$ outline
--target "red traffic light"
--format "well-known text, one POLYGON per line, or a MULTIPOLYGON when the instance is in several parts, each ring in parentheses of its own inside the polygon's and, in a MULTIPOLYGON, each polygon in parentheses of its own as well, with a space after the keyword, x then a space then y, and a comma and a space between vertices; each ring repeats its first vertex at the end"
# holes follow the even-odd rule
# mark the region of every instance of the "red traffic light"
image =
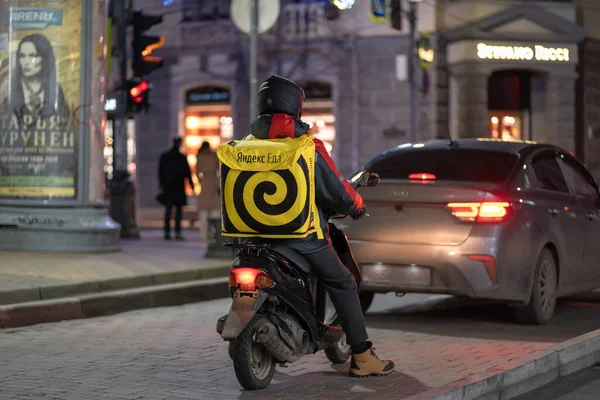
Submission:
POLYGON ((142 80, 137 79, 131 80, 125 82, 127 92, 127 113, 137 113, 143 110, 147 111, 149 104, 149 95, 152 88, 152 84, 146 80, 142 80))
POLYGON ((134 101, 139 103, 140 102, 144 100, 141 97, 142 94, 149 89, 149 83, 145 80, 143 80, 140 82, 135 86, 130 89, 130 93, 134 101))

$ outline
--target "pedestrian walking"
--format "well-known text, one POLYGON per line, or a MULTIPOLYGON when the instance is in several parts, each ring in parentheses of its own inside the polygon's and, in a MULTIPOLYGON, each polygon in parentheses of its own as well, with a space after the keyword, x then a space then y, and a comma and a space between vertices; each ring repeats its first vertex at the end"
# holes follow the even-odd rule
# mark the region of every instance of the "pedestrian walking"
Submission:
POLYGON ((204 242, 208 242, 208 218, 220 218, 220 199, 219 176, 219 160, 216 154, 211 148, 209 143, 205 141, 202 144, 197 154, 196 173, 201 186, 200 194, 196 197, 197 203, 198 216, 200 225, 200 240, 204 242))
POLYGON ((182 137, 177 137, 173 139, 173 145, 171 149, 161 155, 159 165, 159 180, 161 191, 159 197, 161 202, 165 206, 164 227, 164 236, 165 240, 170 240, 171 222, 173 208, 175 208, 175 228, 176 240, 184 240, 181 231, 182 212, 183 206, 187 205, 187 199, 185 191, 185 180, 187 179, 193 190, 194 188, 191 172, 186 156, 180 152, 180 148, 182 144, 182 137))

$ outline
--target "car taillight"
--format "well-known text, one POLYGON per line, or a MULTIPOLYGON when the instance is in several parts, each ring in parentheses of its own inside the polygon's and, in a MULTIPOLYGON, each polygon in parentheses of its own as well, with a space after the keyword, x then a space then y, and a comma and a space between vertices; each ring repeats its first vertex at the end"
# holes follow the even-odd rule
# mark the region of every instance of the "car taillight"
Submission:
POLYGON ((510 203, 506 202, 476 202, 472 203, 449 203, 447 206, 451 211, 454 216, 463 221, 474 222, 472 221, 481 222, 501 222, 508 216, 510 208, 510 203))
POLYGON ((433 174, 429 173, 415 173, 411 174, 407 177, 411 180, 418 180, 422 181, 431 180, 435 180, 436 178, 437 177, 433 174))
POLYGON ((274 285, 274 281, 270 276, 260 269, 247 267, 238 267, 230 270, 229 279, 229 287, 236 287, 240 286, 240 289, 245 290, 255 290, 256 287, 261 288, 269 288, 274 285))

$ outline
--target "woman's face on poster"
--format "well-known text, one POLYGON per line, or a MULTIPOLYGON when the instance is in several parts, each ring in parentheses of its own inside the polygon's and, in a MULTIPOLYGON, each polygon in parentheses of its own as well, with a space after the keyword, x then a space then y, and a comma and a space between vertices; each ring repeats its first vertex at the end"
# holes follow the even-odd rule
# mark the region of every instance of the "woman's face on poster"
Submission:
POLYGON ((31 77, 35 76, 41 72, 42 66, 42 57, 38 53, 36 48, 33 43, 29 42, 25 42, 21 44, 21 46, 18 55, 19 64, 21 68, 24 77, 31 77))

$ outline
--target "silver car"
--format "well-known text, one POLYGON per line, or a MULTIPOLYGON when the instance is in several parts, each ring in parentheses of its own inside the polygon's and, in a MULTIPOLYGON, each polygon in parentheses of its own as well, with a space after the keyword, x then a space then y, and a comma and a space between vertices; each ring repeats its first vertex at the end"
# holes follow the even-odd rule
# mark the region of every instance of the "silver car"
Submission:
POLYGON ((552 318, 557 298, 600 287, 600 197, 597 184, 584 165, 571 154, 558 147, 530 142, 504 142, 488 138, 400 145, 377 156, 360 169, 379 174, 382 182, 375 188, 361 188, 360 192, 366 201, 369 217, 356 221, 343 220, 336 223, 348 236, 362 273, 361 298, 364 310, 368 309, 375 293, 396 292, 436 293, 504 301, 516 307, 517 320, 522 323, 545 324, 552 318))

